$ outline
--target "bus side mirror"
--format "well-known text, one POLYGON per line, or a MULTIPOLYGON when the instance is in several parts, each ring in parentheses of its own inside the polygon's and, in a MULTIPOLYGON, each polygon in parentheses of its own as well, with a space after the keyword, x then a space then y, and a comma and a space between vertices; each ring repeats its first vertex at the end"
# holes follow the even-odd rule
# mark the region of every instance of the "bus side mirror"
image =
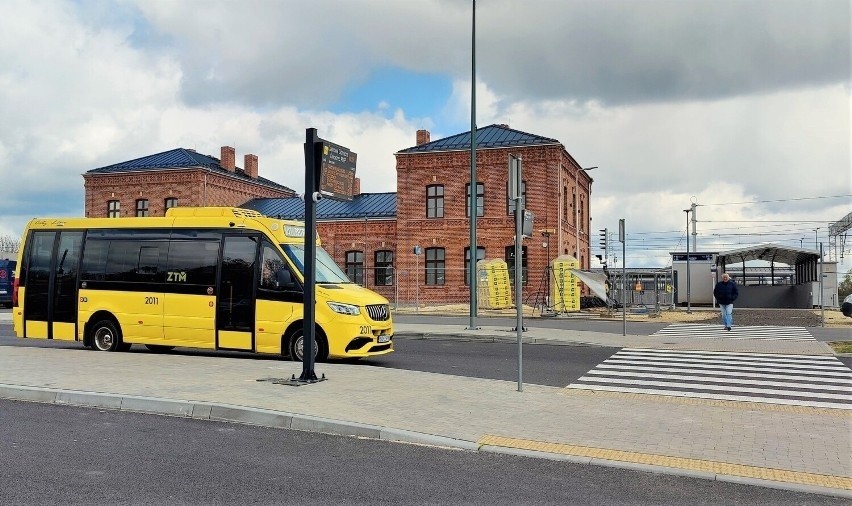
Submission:
POLYGON ((295 284, 291 272, 286 268, 282 268, 277 271, 276 276, 277 287, 287 289, 295 289, 295 284))

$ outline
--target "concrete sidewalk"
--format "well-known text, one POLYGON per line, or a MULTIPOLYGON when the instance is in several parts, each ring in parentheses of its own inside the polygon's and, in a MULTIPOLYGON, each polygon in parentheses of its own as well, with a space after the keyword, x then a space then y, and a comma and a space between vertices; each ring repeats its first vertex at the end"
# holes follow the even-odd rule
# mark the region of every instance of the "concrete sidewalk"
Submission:
MULTIPOLYGON (((86 350, 0 346, 0 398, 111 408, 413 442, 478 451, 494 451, 684 475, 795 490, 852 497, 852 412, 845 410, 681 398, 652 395, 609 393, 530 385, 518 393, 517 383, 375 367, 366 364, 318 364, 315 371, 329 380, 299 387, 276 384, 273 379, 287 379, 301 373, 301 364, 275 360, 143 353, 99 353, 86 350)), ((548 331, 550 341, 597 343, 611 338, 610 346, 623 337, 584 333, 577 338, 548 331)), ((399 335, 416 336, 417 329, 399 326, 399 335)), ((491 330, 492 338, 514 338, 515 334, 491 330)), ((545 340, 530 329, 528 340, 545 340)))
MULTIPOLYGON (((527 327, 522 334, 523 342, 531 344, 582 344, 611 347, 630 347, 681 350, 769 353, 832 356, 834 352, 826 343, 808 340, 792 341, 757 339, 702 339, 676 338, 668 336, 621 335, 601 332, 573 330, 560 330, 538 327, 527 327)), ((477 341, 502 342, 517 342, 517 332, 511 327, 504 327, 481 325, 475 330, 469 330, 463 325, 396 324, 395 330, 397 337, 429 339, 445 339, 450 338, 477 341)))

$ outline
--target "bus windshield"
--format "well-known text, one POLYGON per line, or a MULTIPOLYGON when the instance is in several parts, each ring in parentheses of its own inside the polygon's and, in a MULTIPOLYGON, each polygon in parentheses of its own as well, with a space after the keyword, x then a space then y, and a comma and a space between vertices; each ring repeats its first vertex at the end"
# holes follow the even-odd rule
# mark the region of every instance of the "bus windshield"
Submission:
MULTIPOLYGON (((316 250, 316 283, 332 283, 336 284, 345 283, 352 283, 347 276, 333 260, 329 254, 321 247, 317 245, 316 250)), ((304 278, 304 246, 295 244, 281 244, 282 248, 287 256, 299 270, 304 278)))

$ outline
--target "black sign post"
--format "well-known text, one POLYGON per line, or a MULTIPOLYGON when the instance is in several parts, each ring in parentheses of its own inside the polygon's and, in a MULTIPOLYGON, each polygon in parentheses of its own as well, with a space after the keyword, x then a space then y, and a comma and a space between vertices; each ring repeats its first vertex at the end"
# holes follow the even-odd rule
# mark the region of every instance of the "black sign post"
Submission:
POLYGON ((305 210, 304 272, 303 355, 303 371, 297 382, 308 383, 319 381, 314 370, 315 318, 316 240, 316 218, 315 205, 319 195, 317 184, 320 179, 320 151, 322 144, 315 128, 308 128, 306 132, 306 141, 304 145, 305 159, 305 192, 304 196, 305 210))
POLYGON ((325 197, 337 200, 351 200, 354 187, 355 176, 356 154, 347 148, 319 139, 316 128, 308 128, 306 132, 306 141, 304 145, 305 161, 305 192, 304 196, 305 208, 304 277, 303 350, 303 370, 300 377, 291 379, 292 384, 312 383, 325 380, 325 375, 318 379, 314 371, 316 338, 315 326, 316 312, 315 282, 316 278, 316 206, 318 201, 325 197))

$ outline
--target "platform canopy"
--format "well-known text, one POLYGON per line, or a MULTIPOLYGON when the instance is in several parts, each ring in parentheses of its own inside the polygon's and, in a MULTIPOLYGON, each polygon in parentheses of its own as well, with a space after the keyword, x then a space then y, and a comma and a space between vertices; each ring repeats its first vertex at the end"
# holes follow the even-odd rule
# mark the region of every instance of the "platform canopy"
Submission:
POLYGON ((775 244, 766 243, 758 245, 746 247, 722 252, 718 253, 716 260, 717 265, 725 265, 756 260, 760 260, 772 263, 780 263, 792 266, 818 261, 820 257, 819 251, 814 250, 782 246, 775 244))

